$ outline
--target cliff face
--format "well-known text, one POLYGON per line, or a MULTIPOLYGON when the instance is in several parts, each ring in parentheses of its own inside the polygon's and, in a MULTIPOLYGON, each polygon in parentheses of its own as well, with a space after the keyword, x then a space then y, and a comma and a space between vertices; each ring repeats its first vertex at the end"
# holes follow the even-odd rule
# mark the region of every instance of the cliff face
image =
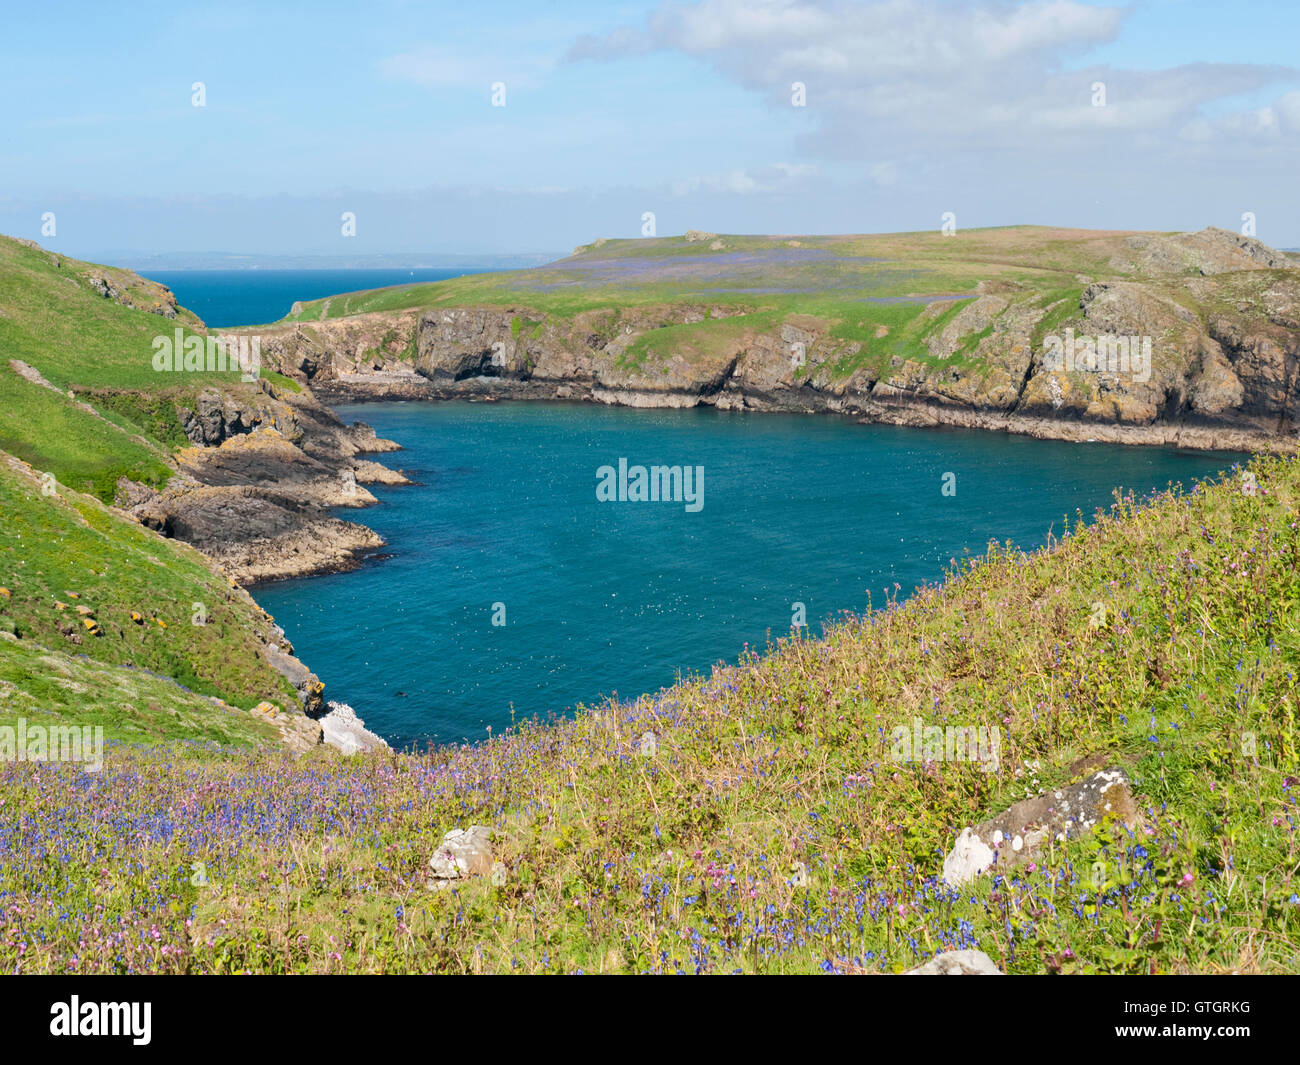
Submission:
POLYGON ((363 554, 382 546, 385 541, 367 527, 330 516, 328 508, 365 506, 377 502, 365 483, 407 484, 402 474, 357 456, 396 449, 397 444, 378 439, 368 425, 346 426, 308 391, 292 392, 262 380, 256 389, 208 389, 198 394, 195 409, 183 408, 177 414, 194 446, 182 449, 174 456, 179 472, 161 493, 136 484, 125 487, 132 513, 145 525, 191 544, 222 565, 235 580, 246 583, 353 568, 363 554))
MULTIPOLYGON (((177 471, 162 492, 125 480, 119 486, 119 497, 140 524, 193 546, 218 565, 234 585, 354 568, 365 554, 384 545, 383 539, 366 526, 332 517, 330 508, 366 506, 376 501, 363 483, 408 483, 401 474, 356 456, 395 449, 398 445, 377 438, 371 428, 359 423, 347 427, 309 392, 283 390, 262 379, 255 388, 210 388, 198 393, 194 409, 180 408, 176 414, 193 445, 179 450, 173 458, 177 471)), ((296 658, 283 630, 276 627, 260 652, 270 666, 294 684, 308 716, 328 715, 321 680, 296 658)), ((316 721, 270 715, 294 750, 322 742, 340 745, 316 721)), ((242 589, 238 590, 252 608, 259 609, 242 589)))
POLYGON ((856 332, 824 314, 764 314, 762 306, 717 305, 693 300, 603 308, 562 316, 521 303, 379 313, 277 327, 263 337, 263 351, 275 367, 335 399, 468 397, 572 399, 645 407, 710 405, 729 410, 834 411, 874 421, 981 426, 1065 438, 1101 438, 1207 447, 1289 447, 1296 431, 1292 412, 1300 354, 1300 271, 1288 257, 1250 238, 1211 228, 1196 234, 1131 236, 1117 245, 1106 268, 1116 276, 1063 275, 1050 286, 1003 277, 981 281, 969 297, 901 297, 924 306, 903 337, 890 325, 856 332), (1113 337, 1122 344, 1123 360, 1108 362, 1102 344, 1113 337), (1077 357, 1053 363, 1062 343, 1077 357), (1084 356, 1101 349, 1099 366, 1084 356))

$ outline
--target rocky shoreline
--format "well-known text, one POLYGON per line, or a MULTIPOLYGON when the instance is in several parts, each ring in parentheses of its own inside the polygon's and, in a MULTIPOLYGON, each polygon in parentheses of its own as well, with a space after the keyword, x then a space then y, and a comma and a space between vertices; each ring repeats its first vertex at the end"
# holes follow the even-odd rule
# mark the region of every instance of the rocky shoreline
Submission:
POLYGON ((795 313, 774 324, 748 326, 747 307, 692 302, 599 309, 560 318, 521 304, 375 312, 309 322, 287 322, 259 330, 264 358, 273 369, 309 387, 325 402, 436 399, 576 401, 647 408, 711 407, 729 411, 825 413, 896 425, 965 427, 1071 441, 1100 441, 1216 450, 1288 452, 1297 445, 1296 393, 1300 383, 1300 272, 1286 256, 1251 238, 1209 228, 1196 234, 1134 236, 1125 247, 1149 279, 1096 281, 1075 276, 1081 296, 1052 303, 1033 302, 1008 281, 980 282, 970 297, 929 297, 920 319, 931 324, 922 357, 870 356, 875 341, 886 354, 892 341, 888 326, 877 326, 873 340, 846 340, 829 321, 795 313), (1059 371, 1046 364, 1043 339, 1047 329, 1081 337, 1145 338, 1152 358, 1143 372, 1059 371), (708 327, 708 343, 689 339, 699 327, 708 327))
MULTIPOLYGON (((378 502, 366 484, 410 484, 403 474, 361 456, 400 450, 398 443, 378 438, 369 425, 346 425, 307 389, 281 388, 264 379, 255 384, 206 389, 196 396, 194 408, 179 408, 178 417, 191 446, 180 449, 171 460, 176 470, 163 492, 122 478, 118 483, 118 504, 139 522, 165 536, 186 542, 208 557, 246 597, 248 587, 257 583, 353 569, 385 542, 367 526, 335 517, 330 511, 340 507, 361 508, 378 502)), ((296 687, 304 714, 283 714, 269 703, 258 711, 279 728, 283 743, 300 752, 322 744, 350 753, 387 747, 384 739, 368 731, 351 706, 323 700, 324 684, 295 654, 291 643, 270 617, 275 638, 260 652, 271 666, 296 687)))
POLYGON ((361 508, 378 502, 366 484, 409 484, 401 473, 360 456, 399 450, 399 444, 376 437, 369 425, 345 425, 308 390, 292 392, 262 380, 256 388, 200 392, 195 410, 181 409, 181 421, 193 446, 181 449, 175 457, 177 472, 162 493, 131 482, 121 485, 124 506, 143 524, 191 544, 221 565, 236 583, 249 584, 356 568, 363 556, 384 546, 384 539, 362 524, 341 520, 329 512, 337 507, 361 508))
POLYGON ((344 382, 315 388, 322 399, 333 404, 362 404, 370 402, 464 400, 474 402, 521 401, 587 403, 647 409, 674 409, 710 407, 722 412, 818 414, 851 418, 864 425, 881 424, 922 428, 962 428, 1029 436, 1038 439, 1085 443, 1097 442, 1210 451, 1288 453, 1296 448, 1297 436, 1214 424, 1178 423, 1139 425, 1076 421, 965 408, 947 404, 910 400, 887 403, 836 401, 815 395, 804 397, 734 393, 707 395, 684 393, 610 391, 564 384, 533 382, 503 387, 499 379, 482 379, 450 389, 427 383, 403 382, 392 388, 377 382, 344 382))

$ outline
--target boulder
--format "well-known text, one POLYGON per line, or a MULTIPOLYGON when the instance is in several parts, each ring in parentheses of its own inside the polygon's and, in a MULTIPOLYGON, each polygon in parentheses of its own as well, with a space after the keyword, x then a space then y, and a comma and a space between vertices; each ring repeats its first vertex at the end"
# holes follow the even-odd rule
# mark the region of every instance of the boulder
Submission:
POLYGON ((1130 828, 1136 824, 1138 815, 1127 774, 1119 768, 1101 769, 1085 780, 1017 803, 999 815, 962 831, 943 864, 943 880, 950 886, 962 885, 994 866, 1008 868, 1035 857, 1051 841, 1063 841, 1089 831, 1107 816, 1113 816, 1130 828))
POLYGON ((948 884, 954 886, 965 884, 992 865, 995 855, 994 850, 967 826, 962 831, 943 864, 942 878, 948 884))
POLYGON ((987 954, 979 950, 967 949, 938 954, 928 962, 901 975, 1003 975, 987 954))
POLYGON ((455 829, 446 833, 429 864, 433 874, 428 886, 434 890, 444 890, 451 887, 454 881, 465 878, 493 874, 494 862, 490 839, 490 830, 487 826, 473 825, 464 830, 455 829))

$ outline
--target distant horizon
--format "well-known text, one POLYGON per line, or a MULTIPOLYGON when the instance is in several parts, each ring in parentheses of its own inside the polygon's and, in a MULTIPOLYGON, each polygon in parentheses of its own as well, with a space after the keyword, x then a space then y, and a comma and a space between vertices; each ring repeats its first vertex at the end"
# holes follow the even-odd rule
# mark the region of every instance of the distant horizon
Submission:
POLYGON ((380 272, 395 270, 486 270, 519 269, 542 265, 567 256, 572 252, 464 253, 429 254, 393 253, 377 253, 365 256, 252 254, 248 253, 207 251, 152 253, 136 251, 109 251, 72 256, 82 260, 139 271, 199 272, 204 271, 263 271, 343 270, 380 272))
MULTIPOLYGON (((566 251, 460 252, 413 253, 400 251, 368 253, 364 255, 257 253, 213 250, 158 252, 112 249, 82 254, 60 252, 81 260, 138 271, 151 270, 183 272, 218 271, 290 271, 319 270, 388 271, 398 269, 423 270, 506 270, 534 268, 572 256, 579 249, 600 240, 635 240, 639 238, 599 237, 566 251)), ((896 236, 927 232, 923 230, 764 233, 718 232, 723 237, 787 239, 839 237, 896 236)), ((1042 223, 1011 223, 1003 225, 969 227, 969 231, 1011 228, 1048 228, 1103 232, 1162 233, 1190 233, 1210 228, 1210 224, 1188 229, 1131 229, 1127 227, 1055 226, 1042 223)), ((1300 253, 1300 248, 1262 242, 1287 253, 1300 253)), ((666 233, 652 239, 670 239, 684 236, 688 229, 680 233, 666 233)), ((37 239, 43 247, 58 250, 37 239)))

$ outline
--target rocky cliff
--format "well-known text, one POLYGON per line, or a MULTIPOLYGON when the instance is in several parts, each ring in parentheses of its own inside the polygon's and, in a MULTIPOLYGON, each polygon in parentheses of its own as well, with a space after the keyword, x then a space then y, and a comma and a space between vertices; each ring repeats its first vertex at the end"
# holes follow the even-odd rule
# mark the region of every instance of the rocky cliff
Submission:
POLYGON ((273 366, 331 398, 504 398, 567 399, 646 407, 711 405, 724 410, 824 411, 898 424, 953 424, 1072 439, 1105 439, 1218 448, 1289 448, 1295 439, 1294 399, 1300 354, 1300 270, 1289 257, 1250 238, 1212 228, 1195 234, 1131 236, 1115 243, 1102 278, 1082 273, 1030 279, 1000 272, 978 282, 970 294, 900 298, 924 306, 904 328, 882 324, 852 337, 844 322, 824 313, 770 312, 757 297, 752 305, 686 299, 558 313, 525 302, 363 314, 263 329, 263 352, 273 366), (1053 365, 1050 346, 1063 338, 1093 349, 1109 337, 1134 345, 1135 365, 1053 365), (1135 364, 1141 351, 1148 352, 1149 366, 1135 364))
POLYGON ((398 444, 379 439, 366 424, 345 425, 308 391, 292 392, 262 380, 255 389, 228 390, 209 388, 198 395, 195 409, 181 408, 177 416, 194 446, 180 449, 174 458, 179 471, 161 493, 135 483, 121 486, 128 507, 143 524, 192 544, 221 564, 234 580, 246 583, 352 568, 365 553, 383 546, 383 539, 364 526, 330 516, 329 508, 369 506, 377 500, 363 485, 408 483, 403 475, 358 455, 395 450, 398 444))

